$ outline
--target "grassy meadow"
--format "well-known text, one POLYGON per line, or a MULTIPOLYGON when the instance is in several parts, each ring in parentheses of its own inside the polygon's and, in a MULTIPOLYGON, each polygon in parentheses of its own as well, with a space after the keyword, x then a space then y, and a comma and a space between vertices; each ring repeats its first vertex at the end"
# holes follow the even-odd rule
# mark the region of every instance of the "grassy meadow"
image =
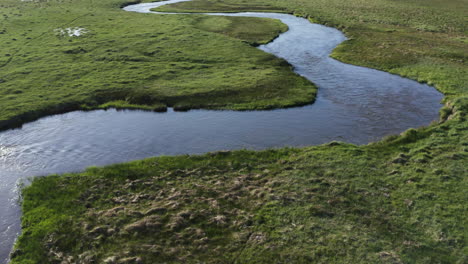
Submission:
POLYGON ((301 149, 283 149, 258 152, 248 151, 223 152, 197 156, 159 157, 101 168, 90 168, 83 173, 60 175, 36 178, 31 186, 24 190, 23 217, 23 233, 17 242, 12 263, 360 263, 466 263, 466 203, 467 199, 466 158, 468 150, 465 115, 458 111, 454 118, 441 126, 409 131, 402 136, 362 147, 341 143, 331 143, 326 145, 301 149))
MULTIPOLYGON (((99 168, 89 168, 85 172, 36 178, 23 192, 23 230, 12 255, 12 263, 453 263, 468 263, 467 228, 468 176, 468 94, 466 57, 468 53, 466 26, 467 1, 463 0, 306 0, 224 0, 195 0, 163 8, 170 11, 281 11, 307 17, 314 21, 341 28, 350 39, 335 49, 333 56, 345 62, 377 68, 432 84, 445 94, 445 106, 441 111, 441 120, 425 128, 416 128, 365 146, 333 142, 320 146, 260 151, 240 151, 211 153, 201 156, 160 157, 99 168)), ((241 74, 277 84, 277 78, 301 85, 277 90, 293 97, 301 91, 310 92, 313 88, 291 73, 283 62, 255 50, 250 46, 272 38, 282 27, 276 23, 268 35, 261 38, 242 31, 245 21, 197 16, 153 16, 119 13, 117 1, 99 1, 99 7, 110 16, 90 17, 75 25, 94 30, 83 38, 98 38, 96 32, 107 33, 90 27, 95 19, 114 19, 100 25, 115 29, 110 35, 126 32, 121 38, 107 38, 95 43, 95 55, 112 56, 101 50, 114 49, 132 58, 139 57, 134 52, 138 47, 147 49, 155 30, 160 33, 154 44, 165 48, 163 38, 179 41, 167 43, 174 52, 160 55, 168 64, 189 65, 197 58, 222 60, 211 63, 204 77, 184 85, 204 88, 220 73, 240 74, 229 85, 244 83, 247 87, 251 78, 242 79, 241 74), (172 30, 142 28, 155 22, 169 25, 172 30), (209 43, 216 46, 215 54, 204 53, 209 43), (131 20, 133 16, 140 16, 137 27, 131 20), (178 53, 189 42, 191 48, 178 53), (182 57, 191 61, 177 61, 182 57)), ((108 72, 110 77, 131 79, 136 85, 147 81, 147 72, 129 70, 136 62, 116 62, 109 60, 102 64, 117 69, 108 72)), ((246 93, 243 101, 233 101, 219 91, 217 95, 226 107, 253 106, 252 95, 246 93)), ((100 91, 80 89, 89 93, 90 99, 99 94, 104 98, 91 106, 98 106, 107 101, 110 93, 121 91, 132 92, 119 86, 100 91)), ((163 84, 174 83, 169 66, 152 81, 164 92, 163 84)), ((107 103, 141 105, 139 101, 125 100, 117 96, 107 103)), ((86 54, 76 53, 63 67, 88 58, 86 54)), ((107 78, 92 79, 95 71, 81 78, 104 82, 107 78)), ((15 56, 16 60, 34 60, 34 52, 25 57, 15 56)), ((187 95, 184 100, 190 100, 195 93, 186 86, 187 95)), ((151 64, 140 63, 138 69, 153 69, 151 64)), ((70 50, 62 42, 53 49, 70 50)), ((81 0, 66 3, 80 7, 81 0)), ((26 65, 14 72, 27 72, 26 65)), ((83 40, 71 38, 71 45, 83 40)), ((16 93, 15 97, 20 98, 27 93, 16 93)), ((167 103, 155 100, 154 105, 167 103)), ((181 73, 178 79, 188 77, 181 73)), ((35 27, 44 26, 36 21, 35 27)), ((34 47, 39 50, 52 48, 34 47)))
POLYGON ((464 0, 411 0, 407 1, 397 0, 353 0, 349 1, 333 0, 293 0, 289 1, 273 0, 257 0, 253 1, 239 0, 222 1, 218 0, 195 0, 190 2, 186 2, 160 7, 156 11, 185 12, 218 12, 224 9, 238 11, 285 12, 309 18, 313 22, 335 27, 343 31, 349 39, 338 47, 331 56, 341 61, 382 70, 400 75, 436 86, 439 90, 445 94, 447 99, 457 98, 461 95, 465 96, 468 91, 468 69, 467 65, 468 49, 468 22, 466 17, 468 1, 464 0))
POLYGON ((202 16, 190 16, 139 14, 121 11, 125 0, 67 0, 33 1, 5 0, 0 3, 0 110, 0 130, 47 115, 80 109, 86 110, 106 107, 154 109, 160 111, 169 106, 183 110, 193 108, 239 109, 266 109, 306 104, 314 101, 316 89, 310 82, 292 72, 289 63, 251 47, 270 41, 288 28, 276 20, 253 18, 217 18, 202 16), (79 37, 66 35, 62 30, 82 28, 86 31, 79 37))

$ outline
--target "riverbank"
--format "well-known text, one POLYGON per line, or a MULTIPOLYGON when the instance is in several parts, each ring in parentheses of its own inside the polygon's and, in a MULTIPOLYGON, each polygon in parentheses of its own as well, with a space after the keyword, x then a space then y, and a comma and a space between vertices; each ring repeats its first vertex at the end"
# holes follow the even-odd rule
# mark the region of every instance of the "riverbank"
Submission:
POLYGON ((138 15, 122 12, 120 8, 127 2, 120 0, 109 0, 92 3, 88 1, 27 1, 8 0, 2 2, 0 36, 2 51, 0 55, 0 109, 0 130, 18 126, 45 116, 79 110, 86 110, 112 107, 163 111, 167 106, 179 110, 202 108, 246 110, 280 108, 307 104, 315 101, 316 87, 308 81, 292 72, 289 63, 251 47, 269 42, 288 28, 276 20, 253 18, 216 18, 200 16, 164 16, 138 15), (81 28, 79 36, 68 33, 81 28))
POLYGON ((445 1, 433 0, 422 3, 418 0, 404 1, 389 1, 385 0, 371 1, 348 1, 344 2, 339 0, 295 0, 286 2, 274 0, 259 0, 246 2, 241 0, 222 1, 214 0, 195 0, 167 6, 163 6, 154 11, 175 12, 219 12, 224 9, 241 11, 258 10, 265 12, 277 12, 277 8, 282 8, 283 12, 290 13, 307 18, 313 22, 337 28, 344 32, 349 39, 334 50, 332 57, 344 62, 382 70, 434 85, 437 89, 445 94, 448 100, 463 96, 468 92, 468 72, 467 67, 468 41, 466 24, 464 18, 466 11, 465 2, 458 0, 445 1))
MULTIPOLYGON (((388 138, 381 142, 361 147, 340 143, 335 143, 301 149, 285 149, 260 152, 237 151, 197 156, 163 157, 100 168, 92 168, 83 173, 38 178, 24 192, 24 235, 19 239, 12 263, 28 263, 81 260, 113 263, 158 262, 210 262, 217 263, 225 261, 263 263, 279 262, 374 263, 462 263, 466 261, 466 236, 464 232, 464 222, 466 195, 467 126, 466 117, 468 106, 462 81, 465 76, 434 84, 441 90, 446 91, 448 107, 443 110, 441 117, 445 122, 416 130, 411 129, 401 135, 388 138), (442 86, 448 82, 454 82, 454 86, 442 86)), ((435 72, 433 66, 427 66, 426 74, 435 72)), ((454 74, 464 72, 464 66, 459 66, 454 74)))
POLYGON ((12 263, 68 261, 123 263, 149 263, 162 262, 217 263, 226 261, 264 263, 275 261, 348 263, 359 262, 405 263, 410 262, 433 263, 463 263, 465 248, 464 222, 466 194, 466 123, 464 114, 458 112, 452 119, 437 127, 408 131, 402 136, 361 147, 340 143, 335 143, 301 149, 286 149, 257 152, 245 151, 223 152, 197 156, 162 157, 99 168, 91 168, 82 173, 36 178, 31 186, 24 190, 23 215, 23 234, 18 241, 12 263))

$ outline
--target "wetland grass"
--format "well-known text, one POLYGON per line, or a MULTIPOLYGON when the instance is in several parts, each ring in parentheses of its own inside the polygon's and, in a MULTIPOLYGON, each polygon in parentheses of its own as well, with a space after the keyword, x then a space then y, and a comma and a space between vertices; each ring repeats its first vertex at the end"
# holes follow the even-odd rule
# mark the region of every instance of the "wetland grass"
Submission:
MULTIPOLYGON (((220 1, 197 0, 176 6, 180 11, 185 6, 193 11, 220 11, 227 6, 238 6, 232 11, 248 11, 250 4, 298 14, 343 29, 350 39, 335 50, 334 56, 346 62, 382 69, 435 85, 445 96, 446 107, 442 110, 441 121, 424 128, 417 128, 366 146, 357 146, 338 142, 299 149, 222 152, 196 156, 162 157, 98 168, 90 168, 83 173, 59 175, 37 178, 23 192, 23 232, 15 247, 12 263, 58 263, 65 261, 124 263, 225 263, 467 263, 466 227, 468 132, 466 117, 468 110, 466 53, 466 0, 439 1, 335 0, 259 0, 254 2, 238 0, 220 1)), ((150 39, 153 32, 139 32, 139 40, 128 46, 127 40, 116 39, 104 49, 116 49, 137 56, 129 51, 150 39)), ((192 31, 197 27, 188 24, 204 18, 180 16, 176 19, 168 17, 159 23, 174 24, 180 34, 185 26, 192 31)), ((197 44, 204 45, 219 37, 223 45, 245 45, 218 34, 210 35, 197 44)), ((236 56, 226 57, 225 66, 242 69, 237 72, 241 77, 243 64, 236 60, 238 50, 233 50, 236 56)), ((176 75, 167 67, 152 78, 169 81, 176 75)), ((270 73, 281 70, 274 58, 264 57, 270 73)), ((171 32, 163 32, 159 38, 182 38, 175 47, 184 46, 183 35, 174 36, 171 32)), ((206 74, 224 74, 223 69, 210 65, 206 74)), ((160 20, 155 16, 140 21, 142 27, 160 20)), ((131 18, 125 14, 117 13, 120 17, 107 17, 117 20, 131 18)), ((190 63, 177 61, 175 66, 187 68, 190 63)), ((174 51, 166 62, 179 58, 174 51)), ((212 58, 203 54, 190 60, 212 58)), ((248 80, 238 77, 238 83, 249 84, 248 80)), ((19 77, 26 69, 20 68, 16 70, 19 77)), ((196 84, 213 88, 205 81, 196 84)), ((139 80, 135 72, 130 80, 139 80)), ((111 58, 117 60, 119 56, 106 54, 111 58)), ((19 98, 24 94, 11 92, 19 98)), ((167 90, 161 86, 161 94, 167 90)))
POLYGON ((184 108, 230 109, 242 110, 289 107, 314 102, 316 91, 314 85, 294 73, 286 62, 252 47, 270 41, 286 30, 286 26, 276 20, 255 18, 217 18, 202 16, 157 16, 124 12, 119 8, 128 2, 120 0, 90 1, 86 0, 70 1, 41 1, 23 2, 15 0, 4 0, 0 5, 0 44, 2 48, 0 56, 0 130, 48 115, 83 109, 95 109, 118 100, 120 106, 138 107, 144 109, 183 105, 184 108), (77 37, 62 33, 75 28, 84 28, 83 34, 77 37))

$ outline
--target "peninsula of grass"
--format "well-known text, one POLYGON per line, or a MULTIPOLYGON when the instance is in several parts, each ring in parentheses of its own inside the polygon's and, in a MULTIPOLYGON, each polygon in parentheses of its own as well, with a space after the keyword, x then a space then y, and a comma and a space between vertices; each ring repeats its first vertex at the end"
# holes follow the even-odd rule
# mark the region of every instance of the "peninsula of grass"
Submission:
MULTIPOLYGON (((468 263, 467 232, 468 176, 468 112, 466 0, 348 0, 299 0, 215 1, 195 0, 190 6, 194 11, 196 6, 239 5, 271 6, 343 29, 350 39, 334 51, 334 56, 346 62, 378 68, 433 84, 444 93, 446 106, 441 111, 441 120, 425 128, 412 129, 369 145, 361 146, 335 142, 319 146, 296 149, 290 148, 257 152, 241 151, 212 153, 200 156, 159 157, 100 168, 89 168, 86 172, 36 178, 23 191, 23 230, 12 255, 12 263, 314 263, 468 263)), ((181 16, 180 21, 193 19, 181 16)))
POLYGON ((286 107, 313 103, 317 90, 310 82, 292 72, 288 63, 253 47, 270 41, 286 30, 287 26, 276 20, 256 18, 218 18, 203 16, 191 16, 140 14, 121 11, 121 7, 127 3, 123 0, 105 0, 101 1, 79 0, 24 1, 14 0, 3 0, 0 5, 0 130, 48 115, 81 109, 86 110, 111 106, 161 110, 167 107, 184 110, 195 108, 248 110, 286 107), (68 36, 68 29, 82 29, 82 36, 68 36))
POLYGON ((239 12, 250 11, 275 12, 285 12, 308 18, 313 22, 338 28, 344 32, 349 39, 337 47, 331 56, 344 62, 382 70, 434 85, 439 90, 445 94, 447 100, 468 94, 468 41, 466 16, 468 4, 466 0, 410 0, 406 1, 378 0, 349 1, 335 0, 293 0, 289 1, 275 0, 256 0, 252 1, 238 0, 194 0, 189 2, 183 2, 154 9, 156 11, 185 12, 227 12, 232 11, 239 12))

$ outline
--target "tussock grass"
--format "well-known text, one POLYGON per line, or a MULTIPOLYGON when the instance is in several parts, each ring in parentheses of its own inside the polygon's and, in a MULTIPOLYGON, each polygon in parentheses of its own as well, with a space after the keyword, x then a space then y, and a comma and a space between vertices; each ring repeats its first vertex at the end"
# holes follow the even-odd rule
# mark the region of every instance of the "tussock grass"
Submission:
POLYGON ((145 263, 221 263, 225 262, 246 263, 312 263, 462 263, 466 261, 465 226, 466 177, 467 141, 465 117, 461 115, 439 126, 408 131, 399 137, 390 138, 383 142, 360 147, 339 142, 301 149, 283 149, 258 152, 248 151, 221 152, 198 156, 161 157, 100 168, 90 168, 83 173, 60 175, 37 178, 23 192, 23 234, 19 239, 12 263, 57 263, 71 259, 85 263, 115 259, 116 263, 133 260, 145 263))

